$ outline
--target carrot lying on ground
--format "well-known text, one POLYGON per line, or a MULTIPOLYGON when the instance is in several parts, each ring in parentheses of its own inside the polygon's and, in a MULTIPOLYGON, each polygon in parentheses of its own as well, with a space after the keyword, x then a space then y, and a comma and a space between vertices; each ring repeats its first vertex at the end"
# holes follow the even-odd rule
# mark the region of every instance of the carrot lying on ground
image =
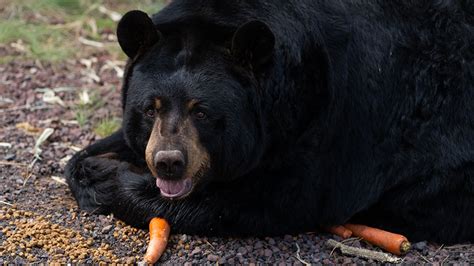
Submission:
POLYGON ((345 224, 344 227, 351 231, 353 236, 359 237, 370 243, 383 249, 386 251, 396 255, 400 255, 404 254, 409 251, 411 247, 410 243, 405 236, 366 226, 362 225, 350 224, 345 224))
POLYGON ((153 218, 149 224, 149 228, 150 240, 144 259, 148 263, 153 264, 158 261, 158 260, 164 252, 167 244, 170 231, 170 227, 167 221, 161 218, 153 218))
POLYGON ((346 239, 352 236, 352 231, 351 231, 343 226, 341 225, 337 226, 333 226, 325 228, 325 230, 344 239, 346 239))

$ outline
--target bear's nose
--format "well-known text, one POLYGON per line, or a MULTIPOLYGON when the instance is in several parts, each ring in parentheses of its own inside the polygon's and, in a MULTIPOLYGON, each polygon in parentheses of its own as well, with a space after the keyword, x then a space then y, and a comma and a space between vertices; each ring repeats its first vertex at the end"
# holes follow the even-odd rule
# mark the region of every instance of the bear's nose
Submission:
POLYGON ((167 151, 159 151, 155 156, 154 161, 158 176, 163 179, 180 179, 183 175, 185 163, 184 156, 182 152, 178 150, 171 150, 167 151))

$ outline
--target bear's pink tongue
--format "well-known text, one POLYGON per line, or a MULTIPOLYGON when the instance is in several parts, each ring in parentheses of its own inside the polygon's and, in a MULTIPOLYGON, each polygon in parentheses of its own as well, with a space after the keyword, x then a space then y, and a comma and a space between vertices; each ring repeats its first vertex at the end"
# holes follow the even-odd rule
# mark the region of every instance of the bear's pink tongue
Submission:
POLYGON ((168 180, 164 180, 160 178, 156 178, 156 184, 159 189, 160 189, 162 196, 172 198, 174 198, 182 196, 186 194, 191 190, 192 186, 192 182, 190 178, 186 178, 181 180, 174 181, 168 180))

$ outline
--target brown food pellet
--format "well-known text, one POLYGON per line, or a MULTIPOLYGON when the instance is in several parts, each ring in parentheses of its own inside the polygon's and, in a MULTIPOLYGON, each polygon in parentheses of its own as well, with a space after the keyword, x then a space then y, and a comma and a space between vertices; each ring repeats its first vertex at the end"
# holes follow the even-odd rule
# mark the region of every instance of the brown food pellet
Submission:
POLYGON ((52 215, 43 216, 35 214, 31 212, 6 210, 9 214, 1 214, 4 219, 8 221, 8 226, 0 230, 6 238, 3 242, 1 247, 2 255, 6 255, 4 251, 8 252, 12 257, 22 257, 30 262, 34 262, 38 259, 32 254, 33 248, 40 248, 47 252, 50 257, 50 264, 60 265, 69 262, 77 262, 77 259, 82 260, 88 257, 88 254, 92 254, 91 259, 96 263, 103 261, 120 261, 110 250, 110 245, 106 243, 101 244, 102 250, 91 248, 94 242, 92 238, 85 238, 78 233, 72 230, 51 222, 46 218, 52 218, 52 215), (25 219, 24 215, 33 218, 25 219), (74 237, 73 241, 69 240, 74 237))

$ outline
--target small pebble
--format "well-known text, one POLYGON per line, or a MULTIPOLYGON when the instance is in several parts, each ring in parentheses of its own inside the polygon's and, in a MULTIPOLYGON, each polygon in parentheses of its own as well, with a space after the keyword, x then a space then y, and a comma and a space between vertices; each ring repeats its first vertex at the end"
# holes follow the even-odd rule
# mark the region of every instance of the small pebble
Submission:
POLYGON ((188 240, 188 236, 185 234, 184 234, 180 236, 179 239, 184 242, 186 242, 188 240))
POLYGON ((16 154, 6 154, 4 158, 4 160, 9 161, 11 161, 15 159, 16 158, 16 154))
POLYGON ((417 250, 423 250, 427 247, 427 243, 426 241, 422 241, 420 242, 419 242, 412 244, 412 247, 417 250))
POLYGON ((244 247, 239 247, 237 251, 237 252, 242 254, 243 255, 247 254, 247 249, 244 247))
POLYGON ((207 257, 207 260, 211 262, 217 262, 219 260, 219 256, 213 254, 209 254, 207 257))
POLYGON ((110 232, 113 226, 112 225, 108 225, 104 227, 103 227, 101 231, 102 234, 106 234, 110 232))
POLYGON ((253 246, 249 245, 248 245, 245 247, 248 253, 251 253, 253 250, 253 246))
POLYGON ((269 257, 270 257, 274 254, 273 253, 270 249, 265 249, 264 252, 264 256, 269 257))
POLYGON ((130 257, 126 258, 126 264, 133 264, 135 260, 134 257, 130 257))
POLYGON ((197 247, 193 249, 191 253, 191 256, 193 256, 197 254, 201 253, 201 251, 202 251, 200 247, 197 247))
POLYGON ((261 241, 257 241, 254 245, 254 249, 261 249, 263 247, 263 243, 261 241))

